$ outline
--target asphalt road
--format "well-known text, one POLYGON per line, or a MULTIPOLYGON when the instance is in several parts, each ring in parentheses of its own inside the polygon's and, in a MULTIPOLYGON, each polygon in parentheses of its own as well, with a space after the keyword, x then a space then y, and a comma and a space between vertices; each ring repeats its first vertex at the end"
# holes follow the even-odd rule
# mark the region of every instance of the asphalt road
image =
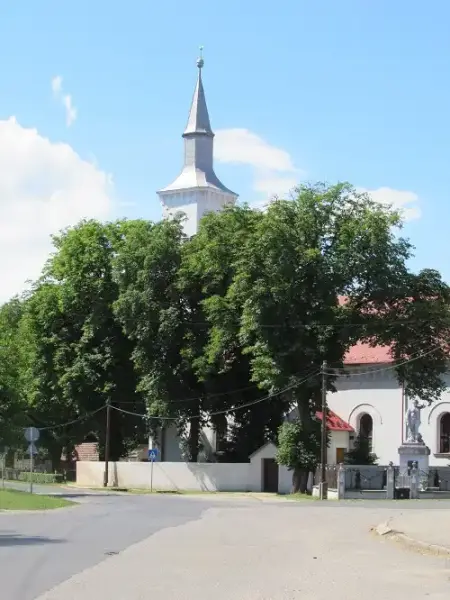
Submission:
MULTIPOLYGON (((261 568, 261 580, 269 575, 271 560, 276 568, 287 570, 285 563, 277 565, 287 551, 306 556, 330 552, 329 546, 342 536, 347 537, 344 550, 337 544, 333 559, 340 561, 345 551, 350 562, 368 553, 367 573, 375 567, 370 556, 381 550, 374 539, 367 540, 369 524, 375 525, 393 513, 418 508, 418 503, 407 501, 388 505, 383 502, 300 502, 260 500, 233 497, 157 495, 127 495, 99 492, 69 491, 53 487, 35 486, 36 492, 62 495, 81 503, 75 507, 39 513, 0 513, 0 598, 7 600, 32 600, 77 574, 75 578, 49 594, 49 598, 112 600, 147 598, 147 592, 154 586, 161 590, 161 596, 152 594, 151 598, 204 598, 188 593, 189 581, 185 582, 186 595, 177 595, 171 573, 172 559, 175 573, 191 577, 194 581, 205 576, 205 569, 211 568, 212 576, 230 588, 230 598, 297 598, 296 595, 276 596, 273 581, 271 595, 242 595, 238 585, 235 596, 231 592, 240 580, 234 582, 230 566, 218 571, 220 560, 249 562, 248 553, 253 554, 261 568), (128 586, 121 589, 121 581, 133 570, 137 570, 128 586), (132 596, 133 585, 143 585, 143 595, 132 596), (64 587, 75 580, 75 591, 64 587), (288 548, 283 548, 289 536, 293 537, 288 548), (83 591, 77 587, 86 579, 86 587, 83 591), (218 559, 210 565, 214 554, 218 559), (265 553, 268 564, 263 564, 265 553)), ((401 565, 407 581, 407 571, 416 569, 414 558, 405 557, 401 565)), ((450 502, 430 502, 420 503, 420 508, 450 508, 450 502)), ((311 576, 310 568, 300 564, 293 570, 306 579, 311 576)), ((215 591, 216 583, 205 578, 205 590, 215 591)), ((415 600, 409 585, 405 590, 405 597, 415 600)), ((249 563, 249 571, 256 577, 255 565, 249 563)), ((388 588, 382 592, 391 597, 388 588)), ((345 579, 345 569, 339 576, 345 579)))
MULTIPOLYGON (((179 497, 126 495, 101 492, 67 491, 56 487, 34 486, 35 492, 62 495, 79 503, 74 507, 42 512, 0 513, 0 598, 7 600, 33 600, 39 595, 68 578, 164 528, 176 527, 198 518, 212 503, 201 501, 190 502, 179 497)), ((8 486, 23 489, 20 483, 8 486)))
MULTIPOLYGON (((418 504, 412 509, 381 501, 367 505, 360 502, 346 503, 289 502, 267 503, 254 500, 232 505, 227 501, 216 502, 215 507, 205 511, 200 518, 175 527, 167 528, 86 570, 39 597, 38 600, 188 600, 313 600, 376 600, 392 598, 399 600, 447 600, 450 596, 450 560, 416 553, 391 540, 379 537, 370 532, 371 527, 400 512, 409 519, 423 519, 439 511, 418 509, 418 504)), ((198 501, 193 498, 174 499, 192 505, 198 501)))

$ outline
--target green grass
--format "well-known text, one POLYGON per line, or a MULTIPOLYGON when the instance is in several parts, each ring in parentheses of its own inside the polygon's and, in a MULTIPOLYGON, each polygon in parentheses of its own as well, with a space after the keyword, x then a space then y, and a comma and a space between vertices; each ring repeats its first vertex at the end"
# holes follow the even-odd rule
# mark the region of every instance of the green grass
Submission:
POLYGON ((311 495, 299 493, 292 493, 294 494, 289 494, 285 496, 284 497, 289 500, 298 501, 316 501, 320 499, 318 497, 314 497, 311 495))
POLYGON ((75 504, 61 497, 55 497, 42 495, 32 494, 28 492, 15 490, 0 490, 0 510, 47 510, 71 506, 75 504))

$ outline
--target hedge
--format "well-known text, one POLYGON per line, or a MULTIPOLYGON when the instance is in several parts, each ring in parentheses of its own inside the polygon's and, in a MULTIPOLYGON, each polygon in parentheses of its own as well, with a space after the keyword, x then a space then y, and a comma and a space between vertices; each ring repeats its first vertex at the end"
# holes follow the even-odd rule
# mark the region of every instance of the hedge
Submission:
MULTIPOLYGON (((62 483, 64 479, 62 474, 54 473, 42 473, 34 472, 32 475, 32 482, 39 484, 62 483)), ((18 474, 18 481, 30 482, 30 472, 23 471, 18 474)))

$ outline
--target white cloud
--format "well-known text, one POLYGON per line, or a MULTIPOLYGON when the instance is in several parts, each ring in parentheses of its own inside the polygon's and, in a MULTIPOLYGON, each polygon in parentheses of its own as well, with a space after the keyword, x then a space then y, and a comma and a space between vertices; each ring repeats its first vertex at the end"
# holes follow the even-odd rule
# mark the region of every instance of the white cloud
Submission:
POLYGON ((62 77, 58 75, 52 78, 51 82, 51 86, 53 93, 57 99, 61 102, 65 109, 66 117, 66 124, 69 128, 77 118, 77 110, 73 104, 73 102, 71 94, 63 94, 62 77))
POLYGON ((383 204, 391 205, 396 209, 401 211, 405 220, 411 220, 419 218, 421 214, 419 203, 419 198, 417 194, 411 191, 405 191, 397 190, 387 187, 381 187, 374 190, 359 188, 359 191, 367 192, 372 198, 374 200, 383 204))
MULTIPOLYGON (((276 197, 287 198, 295 186, 299 184, 304 173, 295 167, 292 157, 287 151, 271 145, 265 140, 256 134, 243 128, 217 130, 215 141, 215 158, 219 161, 225 163, 250 166, 253 173, 253 189, 265 197, 251 205, 256 208, 264 210, 267 206, 270 198, 276 197)), ((405 220, 418 219, 421 215, 418 196, 414 192, 397 190, 387 187, 382 187, 372 190, 359 187, 358 191, 368 192, 375 201, 390 205, 402 211, 405 220)))
POLYGON ((252 168, 254 180, 253 185, 254 190, 261 193, 266 197, 285 196, 299 181, 300 172, 294 165, 292 158, 288 152, 280 148, 273 146, 256 134, 246 129, 240 128, 217 130, 215 141, 215 157, 218 161, 226 163, 246 165, 252 168))
POLYGON ((246 129, 231 129, 220 130, 216 133, 215 152, 216 158, 220 161, 230 163, 250 165, 258 169, 280 171, 295 171, 289 152, 272 146, 260 137, 246 129))
POLYGON ((291 177, 277 177, 275 176, 268 178, 261 176, 261 178, 256 178, 254 185, 255 190, 266 194, 271 197, 276 196, 287 197, 294 187, 299 184, 298 179, 291 177))
POLYGON ((63 97, 63 103, 65 107, 66 111, 66 124, 69 128, 76 119, 77 117, 77 109, 73 106, 71 94, 68 94, 63 97))
POLYGON ((0 237, 1 275, 0 303, 23 290, 27 279, 37 279, 42 267, 52 249, 50 235, 65 227, 75 224, 82 218, 92 218, 105 219, 112 216, 112 181, 110 176, 82 158, 68 144, 54 143, 43 137, 34 129, 25 129, 13 118, 0 121, 0 237))
POLYGON ((56 77, 52 78, 51 83, 52 90, 54 94, 58 94, 61 93, 62 89, 62 77, 60 76, 54 76, 56 77))

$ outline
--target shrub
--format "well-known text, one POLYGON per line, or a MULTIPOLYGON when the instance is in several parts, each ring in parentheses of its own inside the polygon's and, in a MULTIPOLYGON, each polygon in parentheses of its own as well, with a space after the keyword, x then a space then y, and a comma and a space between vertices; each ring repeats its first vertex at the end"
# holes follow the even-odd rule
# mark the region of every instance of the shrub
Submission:
MULTIPOLYGON (((38 484, 44 484, 61 483, 63 480, 63 475, 58 473, 42 473, 34 472, 32 475, 32 482, 38 484)), ((31 472, 23 471, 19 473, 18 478, 19 481, 30 482, 31 472)))

